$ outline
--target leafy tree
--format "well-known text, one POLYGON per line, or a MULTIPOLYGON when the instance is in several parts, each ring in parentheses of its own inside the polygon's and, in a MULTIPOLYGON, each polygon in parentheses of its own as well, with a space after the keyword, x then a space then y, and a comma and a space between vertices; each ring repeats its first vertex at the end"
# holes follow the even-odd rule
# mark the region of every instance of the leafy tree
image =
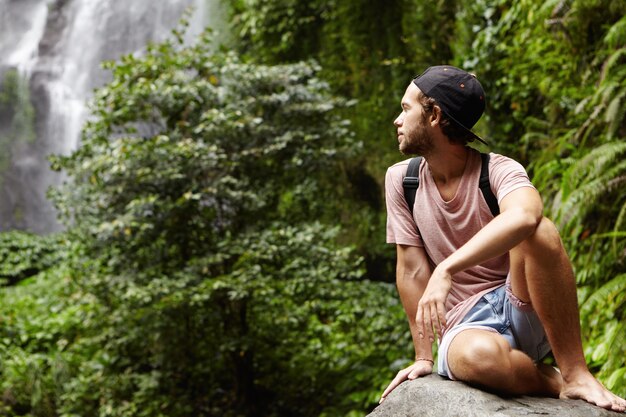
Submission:
POLYGON ((209 55, 208 38, 194 47, 177 51, 172 43, 152 46, 145 58, 126 57, 113 68, 114 82, 98 92, 93 112, 98 119, 87 124, 80 149, 69 158, 57 158, 57 163, 76 179, 56 199, 66 218, 96 245, 95 250, 111 253, 125 253, 125 257, 112 257, 118 269, 155 267, 159 271, 175 270, 194 257, 213 249, 222 238, 279 219, 295 222, 333 216, 322 196, 335 192, 336 165, 360 145, 352 140, 347 122, 338 118, 332 110, 343 103, 329 96, 326 85, 314 76, 315 66, 304 64, 269 67, 241 63, 234 54, 209 55))

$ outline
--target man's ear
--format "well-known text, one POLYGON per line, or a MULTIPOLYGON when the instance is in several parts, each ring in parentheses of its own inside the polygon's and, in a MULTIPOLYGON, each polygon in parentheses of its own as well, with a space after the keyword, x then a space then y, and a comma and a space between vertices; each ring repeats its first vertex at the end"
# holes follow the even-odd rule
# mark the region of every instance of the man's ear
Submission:
POLYGON ((442 111, 440 107, 437 105, 433 105, 433 110, 430 116, 429 121, 432 127, 438 126, 440 123, 442 115, 442 111))

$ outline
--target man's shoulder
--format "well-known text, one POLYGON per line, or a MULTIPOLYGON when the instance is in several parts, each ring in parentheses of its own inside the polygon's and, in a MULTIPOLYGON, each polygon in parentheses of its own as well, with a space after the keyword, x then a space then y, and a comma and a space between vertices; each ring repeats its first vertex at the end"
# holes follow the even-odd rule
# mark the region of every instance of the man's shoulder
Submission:
POLYGON ((518 160, 511 156, 503 154, 496 152, 491 151, 489 152, 485 152, 490 155, 490 159, 502 160, 511 161, 515 162, 520 163, 518 160))
POLYGON ((404 175, 406 172, 408 165, 412 158, 409 158, 395 163, 389 167, 388 166, 387 172, 393 175, 396 174, 404 175))
POLYGON ((503 168, 507 167, 514 168, 520 168, 524 169, 522 164, 518 161, 508 156, 492 152, 489 153, 490 157, 490 168, 493 169, 494 167, 503 168))
POLYGON ((397 169, 397 167, 407 166, 409 163, 413 158, 413 157, 400 161, 395 163, 388 168, 389 169, 397 169))

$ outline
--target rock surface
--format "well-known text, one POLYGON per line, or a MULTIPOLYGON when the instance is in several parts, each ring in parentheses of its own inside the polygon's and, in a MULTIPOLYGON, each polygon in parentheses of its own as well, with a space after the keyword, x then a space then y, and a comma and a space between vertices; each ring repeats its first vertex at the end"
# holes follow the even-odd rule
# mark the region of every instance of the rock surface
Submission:
POLYGON ((620 413, 612 412, 592 405, 580 400, 564 400, 526 396, 506 398, 473 388, 461 382, 451 381, 436 375, 425 377, 403 383, 392 392, 383 403, 376 408, 368 417, 449 417, 453 416, 466 417, 523 417, 539 416, 572 417, 616 417, 626 415, 620 413))

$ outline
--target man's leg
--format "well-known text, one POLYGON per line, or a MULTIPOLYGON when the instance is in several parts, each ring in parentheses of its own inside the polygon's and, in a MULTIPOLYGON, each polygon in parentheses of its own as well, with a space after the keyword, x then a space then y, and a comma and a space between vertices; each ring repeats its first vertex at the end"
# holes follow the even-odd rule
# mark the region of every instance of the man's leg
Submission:
POLYGON ((453 339, 448 350, 448 366, 455 378, 497 392, 516 395, 522 395, 531 394, 558 397, 561 390, 562 379, 558 372, 548 365, 535 365, 531 358, 520 350, 512 349, 506 339, 498 333, 477 329, 469 329, 461 332, 453 339))
POLYGON ((605 408, 623 412, 626 408, 626 401, 609 392, 589 372, 583 355, 575 279, 571 265, 556 228, 548 219, 544 218, 538 227, 536 232, 510 252, 511 268, 511 285, 514 295, 522 300, 531 302, 544 327, 558 365, 562 372, 563 384, 560 394, 561 398, 571 398, 582 399, 605 408))

